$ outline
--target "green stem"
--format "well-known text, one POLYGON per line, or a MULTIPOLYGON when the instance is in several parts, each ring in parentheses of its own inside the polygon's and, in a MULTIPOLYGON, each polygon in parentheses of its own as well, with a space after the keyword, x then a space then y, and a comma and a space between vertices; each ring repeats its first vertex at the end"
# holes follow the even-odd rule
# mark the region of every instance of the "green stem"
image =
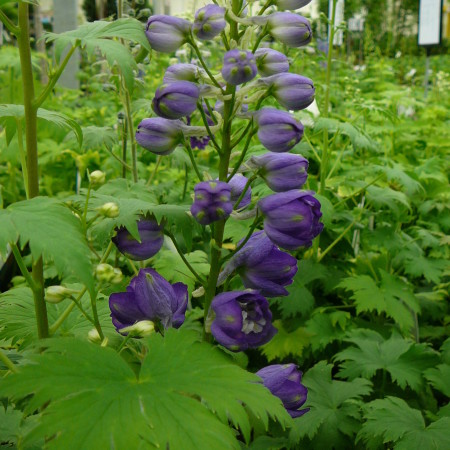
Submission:
POLYGON ((258 14, 258 16, 262 15, 267 9, 268 8, 272 5, 273 1, 274 0, 268 0, 261 9, 258 14))
POLYGON ((254 130, 249 133, 248 132, 247 140, 244 147, 243 151, 242 151, 238 161, 235 166, 232 172, 229 176, 227 180, 228 181, 237 173, 241 165, 244 160, 250 144, 252 137, 256 134, 257 130, 254 130))
POLYGON ((340 241, 348 232, 355 224, 358 220, 355 220, 350 223, 340 235, 328 246, 323 253, 322 252, 318 258, 317 257, 317 262, 320 262, 340 241))
MULTIPOLYGON (((122 159, 113 153, 113 151, 106 146, 105 147, 108 153, 120 163, 122 167, 122 177, 125 178, 126 178, 126 172, 128 169, 131 173, 132 172, 132 168, 122 159)), ((125 151, 122 153, 125 157, 126 159, 126 140, 125 142, 125 151)))
POLYGON ((4 350, 0 349, 0 361, 2 361, 9 370, 13 373, 17 373, 18 371, 14 364, 13 363, 3 351, 4 350))
POLYGON ((202 176, 200 171, 199 170, 194 157, 191 146, 190 147, 189 143, 185 142, 185 145, 184 145, 188 153, 190 160, 195 171, 200 181, 203 181, 203 176, 202 176))
POLYGON ((250 188, 251 184, 257 177, 258 176, 254 175, 248 179, 244 188, 239 197, 235 203, 233 207, 233 210, 237 210, 240 203, 244 197, 249 188, 250 188))
POLYGON ((159 167, 161 163, 163 157, 160 154, 157 158, 154 170, 152 172, 147 182, 147 185, 151 185, 157 173, 159 167))
POLYGON ((88 209, 89 202, 91 190, 92 189, 90 181, 89 182, 88 189, 86 195, 85 203, 82 216, 81 219, 83 229, 86 231, 86 221, 88 209))
POLYGON ((233 252, 226 256, 222 261, 222 263, 229 259, 240 250, 241 250, 251 237, 254 231, 257 227, 260 221, 260 216, 258 216, 258 212, 254 220, 254 221, 250 227, 248 232, 246 236, 233 252))
POLYGON ((28 175, 26 158, 26 154, 23 143, 23 134, 22 123, 20 119, 16 118, 17 131, 18 135, 18 144, 23 176, 26 195, 27 198, 29 198, 28 179, 28 175))
POLYGON ((222 92, 222 87, 215 78, 212 74, 205 62, 197 45, 192 35, 189 41, 188 41, 194 50, 203 68, 208 75, 214 85, 220 89, 222 92))
POLYGON ((166 234, 172 241, 179 255, 183 261, 186 266, 200 283, 205 286, 205 281, 195 270, 185 257, 183 252, 179 246, 176 240, 174 235, 170 232, 166 230, 164 230, 164 234, 166 234))
POLYGON ((36 286, 34 281, 29 271, 28 270, 17 245, 17 244, 14 243, 10 245, 15 258, 16 262, 19 267, 20 271, 28 284, 30 288, 33 292, 37 290, 38 287, 36 286))
POLYGON ((198 110, 199 110, 203 120, 205 127, 210 138, 215 148, 219 154, 221 153, 221 149, 216 140, 213 133, 211 131, 210 127, 208 123, 208 119, 200 102, 198 105, 198 110))
MULTIPOLYGON (((131 167, 126 163, 127 157, 127 122, 122 120, 122 158, 120 161, 122 165, 122 178, 126 178, 126 174, 127 170, 131 171, 131 167)), ((111 150, 111 154, 117 159, 116 157, 111 150)))
POLYGON ((127 134, 129 137, 131 144, 132 168, 133 180, 135 183, 138 181, 137 158, 137 152, 132 115, 131 108, 131 100, 129 92, 125 85, 124 79, 122 82, 122 86, 124 94, 125 100, 125 104, 127 123, 127 128, 128 132, 127 134))
MULTIPOLYGON (((18 20, 20 31, 17 36, 21 67, 24 98, 24 107, 26 131, 28 182, 29 198, 33 198, 39 195, 39 178, 38 163, 37 140, 37 108, 34 103, 35 99, 34 84, 31 60, 29 25, 29 4, 20 2, 18 6, 18 20)), ((36 288, 33 291, 35 309, 38 334, 39 339, 48 337, 48 321, 46 305, 44 298, 44 285, 43 264, 42 257, 32 265, 32 276, 36 288)))
POLYGON ((104 336, 103 331, 100 324, 98 314, 97 306, 96 302, 97 300, 96 296, 91 295, 90 298, 91 302, 91 306, 93 314, 93 323, 98 332, 100 337, 102 341, 104 340, 104 336))
POLYGON ((46 86, 37 99, 34 100, 34 105, 37 110, 43 103, 52 91, 57 82, 64 70, 73 54, 78 46, 78 43, 69 50, 61 64, 59 66, 57 70, 50 78, 46 86))
POLYGON ((381 174, 373 180, 357 191, 350 196, 345 198, 341 200, 333 206, 336 208, 342 204, 350 199, 352 199, 357 196, 363 192, 369 187, 375 183, 379 180, 385 175, 383 173, 381 174))
POLYGON ((252 49, 252 53, 255 53, 264 37, 268 35, 268 33, 266 27, 262 30, 261 30, 260 34, 257 39, 252 49))
POLYGON ((0 20, 11 33, 17 37, 19 36, 20 32, 20 28, 13 23, 4 12, 0 9, 0 20))
POLYGON ((321 162, 321 159, 318 154, 311 142, 309 138, 305 132, 303 135, 303 136, 306 140, 309 146, 314 154, 316 158, 320 165, 321 162))

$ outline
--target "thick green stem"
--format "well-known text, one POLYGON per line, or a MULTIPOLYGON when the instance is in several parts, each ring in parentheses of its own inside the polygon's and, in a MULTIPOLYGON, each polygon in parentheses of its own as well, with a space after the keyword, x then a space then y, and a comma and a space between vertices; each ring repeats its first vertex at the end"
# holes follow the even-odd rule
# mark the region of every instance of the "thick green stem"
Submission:
POLYGON ((24 182, 25 191, 26 193, 26 197, 29 198, 28 179, 27 163, 26 158, 26 154, 23 143, 23 132, 21 119, 16 118, 16 121, 18 141, 19 152, 21 163, 24 182))
POLYGON ((17 245, 18 244, 11 244, 11 248, 15 258, 17 265, 18 265, 23 277, 24 277, 28 284, 31 290, 33 291, 38 288, 35 286, 34 281, 29 271, 28 270, 17 245))
MULTIPOLYGON (((20 2, 18 8, 18 20, 20 31, 17 36, 21 66, 24 100, 24 107, 26 131, 27 162, 29 198, 33 198, 39 195, 39 180, 38 163, 37 140, 37 108, 34 103, 35 99, 34 84, 31 60, 29 25, 29 7, 27 3, 20 2)), ((32 276, 35 286, 33 293, 36 315, 36 319, 39 339, 48 337, 48 321, 46 305, 44 298, 44 287, 43 264, 42 257, 32 264, 32 276)))
POLYGON ((138 181, 137 158, 137 150, 135 137, 134 130, 134 126, 132 117, 131 106, 131 99, 130 94, 123 80, 123 88, 125 100, 125 105, 127 122, 127 126, 128 134, 131 145, 132 168, 133 180, 135 183, 138 181))

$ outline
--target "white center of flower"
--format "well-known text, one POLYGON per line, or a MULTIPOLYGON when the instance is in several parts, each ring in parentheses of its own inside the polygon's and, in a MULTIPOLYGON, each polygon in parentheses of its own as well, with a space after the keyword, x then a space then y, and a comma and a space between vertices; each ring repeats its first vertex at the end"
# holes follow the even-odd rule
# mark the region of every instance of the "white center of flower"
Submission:
POLYGON ((243 323, 241 331, 245 334, 248 334, 252 332, 254 333, 258 333, 262 331, 267 321, 263 318, 261 318, 257 321, 253 320, 249 316, 247 311, 243 310, 242 311, 242 315, 243 323))

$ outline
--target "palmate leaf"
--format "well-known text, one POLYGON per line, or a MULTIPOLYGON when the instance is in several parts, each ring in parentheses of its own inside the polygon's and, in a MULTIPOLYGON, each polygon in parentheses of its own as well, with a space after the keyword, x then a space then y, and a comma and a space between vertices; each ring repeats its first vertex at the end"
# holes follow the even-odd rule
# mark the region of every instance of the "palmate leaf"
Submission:
POLYGON ((375 311, 379 314, 384 313, 391 318, 404 330, 410 329, 413 325, 413 321, 412 312, 419 313, 419 307, 418 300, 412 292, 408 284, 404 283, 400 278, 390 274, 380 269, 381 279, 379 286, 372 277, 365 275, 357 275, 343 280, 338 286, 354 292, 350 298, 355 301, 356 309, 357 313, 375 311))
MULTIPOLYGON (((192 233, 194 225, 193 220, 187 213, 189 209, 189 205, 179 205, 157 204, 157 200, 149 188, 142 183, 132 183, 124 179, 115 179, 105 184, 92 195, 90 202, 90 208, 93 213, 97 213, 97 208, 101 207, 104 203, 113 202, 117 204, 119 208, 119 213, 118 217, 105 219, 93 226, 91 230, 93 236, 97 239, 100 244, 104 244, 110 237, 114 229, 121 226, 125 226, 134 238, 139 239, 137 221, 141 215, 149 213, 155 215, 159 222, 164 218, 166 225, 169 227, 173 225, 182 233, 187 247, 190 248, 192 241, 192 233)), ((80 199, 80 203, 84 204, 84 199, 80 199)))
MULTIPOLYGON (((72 130, 74 133, 80 146, 82 145, 83 138, 83 134, 78 122, 62 113, 39 108, 37 111, 37 118, 45 120, 59 127, 66 128, 72 130)), ((8 104, 0 104, 0 124, 3 124, 6 128, 8 146, 16 131, 16 119, 22 120, 25 116, 24 111, 24 105, 8 104)))
POLYGON ((450 364, 442 364, 432 368, 428 369, 425 373, 425 377, 432 385, 436 389, 443 393, 445 396, 450 397, 450 364))
POLYGON ((422 449, 431 450, 441 450, 446 448, 450 448, 450 435, 448 432, 450 425, 450 417, 444 417, 426 427, 422 414, 417 410, 412 408, 402 399, 395 397, 388 397, 381 400, 375 400, 367 404, 365 408, 366 412, 365 417, 366 421, 357 436, 357 441, 363 441, 368 444, 375 437, 382 437, 384 443, 394 443, 394 450, 400 450, 422 449))
POLYGON ((151 53, 151 48, 144 32, 142 25, 138 20, 131 18, 122 18, 113 22, 99 21, 84 24, 75 30, 70 31, 59 34, 51 33, 46 33, 45 38, 47 42, 55 42, 55 59, 60 60, 63 51, 69 44, 73 46, 77 43, 86 50, 89 55, 93 55, 97 49, 103 54, 111 68, 116 62, 123 74, 127 88, 132 90, 134 82, 133 69, 137 69, 137 65, 133 57, 128 48, 112 38, 118 38, 139 43, 143 47, 151 53))
POLYGON ((363 379, 356 379, 351 382, 346 382, 333 380, 331 374, 333 366, 322 361, 317 364, 304 375, 302 382, 308 389, 308 399, 305 406, 312 409, 299 420, 296 420, 290 436, 293 442, 297 442, 301 439, 305 440, 309 439, 312 443, 312 448, 317 449, 348 448, 348 440, 356 434, 360 425, 360 411, 362 403, 361 397, 368 395, 372 391, 370 381, 363 379))
POLYGON ((79 281, 85 284, 91 292, 94 288, 94 283, 89 249, 84 235, 81 230, 80 222, 68 209, 56 200, 45 197, 36 197, 36 198, 12 204, 5 210, 0 210, 0 253, 5 253, 7 244, 19 242, 22 247, 29 243, 32 256, 35 262, 42 256, 45 262, 53 262, 60 275, 68 277, 73 276, 79 281))
POLYGON ((366 329, 359 329, 351 332, 348 341, 355 345, 344 350, 335 355, 334 359, 341 362, 341 369, 338 376, 353 379, 359 377, 372 378, 378 370, 385 370, 390 374, 393 381, 403 389, 408 386, 419 393, 424 387, 423 371, 434 366, 439 362, 438 354, 425 344, 417 344, 407 340, 395 333, 387 340, 374 331, 366 329))
POLYGON ((73 339, 53 339, 46 342, 47 352, 30 356, 31 364, 21 367, 19 373, 5 378, 0 385, 0 395, 18 399, 34 393, 27 407, 28 413, 49 402, 42 414, 39 424, 26 438, 25 444, 47 436, 47 449, 123 449, 169 448, 173 450, 208 450, 215 448, 240 449, 232 429, 228 425, 228 420, 240 428, 247 440, 251 430, 246 407, 267 427, 270 416, 284 426, 290 425, 291 421, 280 401, 258 382, 259 378, 235 365, 223 354, 209 344, 197 342, 197 333, 188 331, 170 329, 164 337, 153 335, 148 342, 148 353, 137 376, 126 362, 113 350, 73 339))

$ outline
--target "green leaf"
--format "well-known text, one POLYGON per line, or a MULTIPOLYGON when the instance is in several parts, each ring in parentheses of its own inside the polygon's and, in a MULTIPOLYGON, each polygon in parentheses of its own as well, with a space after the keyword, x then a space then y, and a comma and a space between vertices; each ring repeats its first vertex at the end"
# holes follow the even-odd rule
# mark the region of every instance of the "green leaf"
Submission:
POLYGON ((412 408, 402 399, 395 397, 388 397, 381 400, 375 400, 366 405, 365 410, 367 411, 365 415, 366 421, 357 436, 357 441, 362 440, 368 444, 374 437, 382 437, 384 443, 395 443, 394 450, 400 450, 420 449, 435 450, 439 450, 450 447, 450 436, 448 432, 450 424, 450 418, 444 417, 426 427, 421 412, 412 408))
MULTIPOLYGON (((67 128, 73 131, 81 147, 83 139, 83 134, 78 122, 62 113, 39 108, 37 111, 37 115, 38 119, 42 119, 55 125, 62 128, 67 128)), ((11 118, 18 119, 24 119, 24 105, 8 104, 4 104, 0 106, 0 124, 4 124, 7 128, 7 133, 9 133, 8 142, 10 142, 16 131, 16 121, 6 120, 11 118)))
POLYGON ((53 339, 46 342, 47 351, 30 356, 31 364, 21 367, 19 373, 5 378, 0 385, 0 395, 17 399, 33 394, 25 411, 30 413, 45 404, 39 423, 26 437, 26 441, 33 441, 38 438, 46 438, 46 449, 69 448, 73 449, 140 448, 170 448, 174 450, 209 450, 213 448, 240 449, 232 429, 228 425, 228 421, 240 428, 244 436, 249 440, 251 428, 246 408, 267 428, 270 416, 285 426, 292 423, 281 402, 257 381, 258 377, 231 363, 227 357, 209 344, 197 342, 196 332, 170 329, 164 337, 153 335, 148 342, 148 354, 137 376, 131 368, 114 350, 73 339, 53 339))
POLYGON ((423 276, 426 280, 433 283, 438 284, 444 275, 444 269, 446 269, 448 265, 448 261, 441 259, 433 259, 419 255, 403 261, 405 273, 406 273, 415 277, 419 277, 423 276))
POLYGON ((36 198, 12 204, 5 210, 0 210, 0 228, 2 232, 0 236, 0 253, 5 253, 7 244, 19 241, 22 247, 29 243, 32 256, 35 262, 42 256, 47 263, 54 262, 59 274, 66 277, 73 276, 79 281, 83 282, 92 293, 94 285, 89 248, 82 232, 79 220, 64 206, 56 200, 45 197, 36 197, 36 198))
POLYGON ((412 312, 419 313, 419 307, 418 301, 407 284, 403 282, 400 278, 390 274, 380 269, 381 279, 379 287, 372 277, 365 275, 357 275, 343 280, 338 286, 354 292, 351 297, 355 302, 357 314, 364 312, 368 312, 375 311, 379 314, 384 313, 395 321, 402 329, 407 330, 413 326, 413 319, 412 312))
POLYGON ((0 446, 3 447, 3 444, 9 443, 12 444, 17 444, 17 437, 19 433, 20 423, 22 418, 22 414, 20 411, 14 410, 10 408, 6 410, 0 405, 0 446))
POLYGON ((394 382, 404 389, 409 386, 418 393, 424 388, 423 371, 436 365, 439 361, 438 354, 425 344, 416 344, 403 338, 395 333, 387 340, 384 340, 382 336, 374 331, 365 329, 359 329, 351 332, 350 337, 347 341, 355 345, 344 350, 335 355, 334 359, 341 362, 340 377, 345 377, 351 380, 358 377, 372 378, 378 370, 385 370, 390 374, 394 382))
POLYGON ((84 24, 74 30, 59 34, 51 33, 45 33, 46 42, 55 42, 55 57, 59 61, 63 51, 69 44, 73 46, 78 44, 87 51, 88 55, 94 55, 97 49, 104 55, 111 68, 117 63, 124 77, 127 88, 132 91, 134 80, 133 70, 137 69, 137 65, 132 55, 126 46, 112 38, 119 38, 124 40, 137 42, 151 53, 151 48, 144 32, 142 24, 138 20, 131 18, 122 18, 113 22, 99 21, 84 24))
POLYGON ((294 332, 289 332, 284 328, 281 320, 277 320, 273 322, 274 327, 278 330, 277 334, 273 337, 271 341, 262 347, 262 351, 269 361, 276 359, 282 359, 290 355, 301 356, 304 348, 309 344, 309 333, 302 327, 297 328, 294 332))
POLYGON ((290 437, 294 443, 307 437, 312 441, 312 449, 348 448, 348 442, 357 432, 359 428, 361 415, 360 411, 362 403, 361 397, 369 395, 372 389, 370 381, 363 379, 356 379, 351 382, 346 382, 333 380, 331 374, 333 366, 321 361, 308 371, 303 378, 302 382, 308 389, 308 399, 305 406, 312 409, 299 420, 295 420, 290 437))
POLYGON ((383 188, 376 186, 372 185, 367 188, 367 200, 369 204, 373 205, 375 209, 379 209, 385 206, 392 210, 396 215, 400 215, 400 210, 398 205, 402 205, 409 210, 411 209, 410 203, 408 197, 403 192, 394 190, 388 187, 383 188))
POLYGON ((427 369, 425 373, 425 378, 431 383, 434 388, 442 392, 445 396, 450 397, 450 364, 442 364, 434 368, 427 369))

